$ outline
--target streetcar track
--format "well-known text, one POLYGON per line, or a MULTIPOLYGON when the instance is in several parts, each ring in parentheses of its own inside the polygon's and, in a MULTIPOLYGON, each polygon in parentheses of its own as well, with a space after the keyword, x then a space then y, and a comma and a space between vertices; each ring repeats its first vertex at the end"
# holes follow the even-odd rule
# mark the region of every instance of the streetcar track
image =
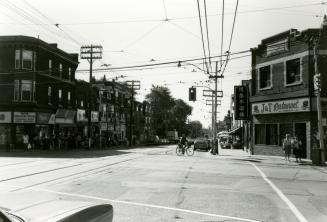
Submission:
MULTIPOLYGON (((86 170, 71 174, 57 178, 45 181, 44 181, 34 184, 20 188, 10 191, 13 192, 21 190, 26 189, 40 185, 55 181, 57 180, 64 179, 77 175, 90 172, 90 171, 94 171, 100 169, 102 170, 95 172, 96 173, 103 172, 101 171, 107 170, 108 167, 112 167, 111 166, 126 162, 140 158, 142 158, 139 156, 137 157, 136 157, 128 159, 113 163, 98 167, 86 170), (107 168, 105 169, 104 169, 101 168, 107 168)), ((91 175, 93 174, 88 174, 91 175)), ((84 176, 86 176, 85 174, 84 176)), ((74 179, 73 177, 72 179, 74 179)))
MULTIPOLYGON (((97 167, 90 169, 82 171, 68 175, 53 179, 45 181, 40 182, 35 184, 20 188, 10 191, 13 192, 25 189, 44 184, 48 183, 62 179, 66 179, 70 177, 96 170, 102 169, 102 170, 94 172, 97 173, 99 173, 103 171, 107 170, 107 168, 111 167, 111 166, 126 162, 140 158, 148 154, 146 153, 140 153, 143 155, 113 163, 104 165, 104 166, 97 167), (106 168, 104 169, 101 168, 106 168)), ((15 180, 23 178, 30 176, 38 175, 39 174, 46 173, 58 170, 65 169, 63 168, 56 168, 56 169, 29 174, 24 175, 6 179, 2 180, 0 180, 0 183, 12 180, 15 180)), ((90 163, 98 162, 100 161, 98 160, 96 161, 89 161, 84 163, 80 163, 70 167, 74 167, 84 165, 90 163)), ((106 160, 110 157, 106 158, 104 158, 100 160, 101 161, 106 160)), ((93 174, 89 174, 86 176, 91 175, 93 174)), ((65 167, 68 168, 70 168, 69 167, 65 167)))

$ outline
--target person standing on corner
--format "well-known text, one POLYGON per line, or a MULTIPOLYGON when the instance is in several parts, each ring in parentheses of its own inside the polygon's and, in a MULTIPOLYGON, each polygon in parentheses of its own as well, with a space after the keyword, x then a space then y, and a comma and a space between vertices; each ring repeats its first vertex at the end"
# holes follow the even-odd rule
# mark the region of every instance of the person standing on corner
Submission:
POLYGON ((285 155, 285 160, 286 160, 290 161, 289 157, 290 159, 290 157, 292 146, 292 141, 290 137, 290 134, 286 134, 286 136, 283 142, 283 148, 285 155))

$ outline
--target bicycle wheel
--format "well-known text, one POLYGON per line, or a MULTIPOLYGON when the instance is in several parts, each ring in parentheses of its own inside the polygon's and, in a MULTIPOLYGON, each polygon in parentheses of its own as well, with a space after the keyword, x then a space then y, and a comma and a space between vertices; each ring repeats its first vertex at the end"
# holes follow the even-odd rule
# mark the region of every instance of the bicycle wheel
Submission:
POLYGON ((176 154, 179 156, 183 155, 182 154, 182 148, 179 146, 177 146, 176 149, 176 154))
POLYGON ((194 153, 194 149, 191 147, 187 147, 186 150, 186 152, 188 156, 192 156, 194 153))

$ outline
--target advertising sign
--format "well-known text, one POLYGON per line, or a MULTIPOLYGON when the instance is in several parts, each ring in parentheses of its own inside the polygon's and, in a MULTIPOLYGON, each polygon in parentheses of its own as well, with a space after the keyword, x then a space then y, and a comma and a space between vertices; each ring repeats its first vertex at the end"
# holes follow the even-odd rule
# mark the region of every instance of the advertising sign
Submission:
POLYGON ((248 94, 248 90, 246 86, 234 86, 234 102, 235 120, 247 120, 249 117, 248 113, 249 108, 248 103, 249 105, 248 94))
POLYGON ((36 113, 34 112, 14 112, 14 123, 35 123, 36 121, 36 113))
POLYGON ((0 112, 0 123, 11 123, 11 119, 12 115, 11 112, 0 112))
POLYGON ((86 111, 82 109, 77 109, 77 115, 76 119, 77 117, 77 122, 87 122, 88 120, 86 116, 86 111))
POLYGON ((99 122, 99 112, 97 111, 91 111, 91 122, 99 122))
POLYGON ((308 98, 298 98, 296 99, 282 100, 276 101, 272 101, 257 103, 252 104, 252 113, 253 115, 264 114, 287 113, 298 112, 309 112, 310 110, 310 99, 308 98))
POLYGON ((37 123, 40 124, 55 124, 55 114, 47 113, 37 113, 37 123))

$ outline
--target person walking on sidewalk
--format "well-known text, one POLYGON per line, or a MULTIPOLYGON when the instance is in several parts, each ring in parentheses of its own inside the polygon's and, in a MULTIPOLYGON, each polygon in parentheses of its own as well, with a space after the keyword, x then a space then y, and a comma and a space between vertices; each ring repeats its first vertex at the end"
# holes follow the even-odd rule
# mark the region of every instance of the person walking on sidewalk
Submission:
POLYGON ((285 160, 286 160, 290 161, 289 157, 290 159, 290 157, 292 146, 292 141, 290 137, 290 134, 286 134, 286 136, 283 142, 283 148, 285 155, 285 160))
POLYGON ((296 159, 296 162, 299 162, 297 161, 301 162, 301 156, 302 144, 301 140, 299 140, 297 136, 295 136, 292 142, 293 153, 296 159))

